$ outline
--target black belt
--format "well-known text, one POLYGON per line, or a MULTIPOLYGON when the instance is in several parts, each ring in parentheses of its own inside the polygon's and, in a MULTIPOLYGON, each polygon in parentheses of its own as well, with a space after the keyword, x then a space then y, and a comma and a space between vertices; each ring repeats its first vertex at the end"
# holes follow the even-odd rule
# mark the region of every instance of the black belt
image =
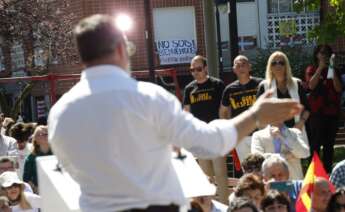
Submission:
POLYGON ((145 209, 132 209, 122 211, 124 212, 179 212, 179 206, 175 205, 167 205, 163 206, 159 205, 152 205, 145 209))

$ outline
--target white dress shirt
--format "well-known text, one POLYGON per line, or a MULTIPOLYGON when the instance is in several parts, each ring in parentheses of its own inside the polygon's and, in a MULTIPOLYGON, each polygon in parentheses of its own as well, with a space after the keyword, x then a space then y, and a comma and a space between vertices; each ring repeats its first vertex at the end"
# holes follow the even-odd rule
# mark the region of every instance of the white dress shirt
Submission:
POLYGON ((116 66, 108 65, 90 67, 82 72, 80 81, 53 106, 50 112, 48 121, 49 131, 49 141, 54 152, 64 167, 81 186, 80 208, 87 212, 95 211, 110 212, 134 208, 145 208, 149 205, 166 205, 170 204, 185 205, 187 200, 183 195, 181 187, 171 161, 172 144, 179 147, 183 147, 192 152, 195 156, 203 158, 211 158, 224 155, 234 148, 237 140, 237 132, 232 122, 228 120, 216 120, 208 124, 195 118, 189 113, 183 111, 177 98, 159 86, 151 83, 135 81, 123 70, 116 66))

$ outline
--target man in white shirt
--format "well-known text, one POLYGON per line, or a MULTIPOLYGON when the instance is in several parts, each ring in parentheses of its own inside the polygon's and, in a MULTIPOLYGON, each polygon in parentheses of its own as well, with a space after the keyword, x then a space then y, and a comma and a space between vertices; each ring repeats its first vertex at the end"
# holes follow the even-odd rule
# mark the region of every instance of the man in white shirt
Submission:
MULTIPOLYGON (((12 152, 17 151, 17 143, 15 139, 11 137, 7 136, 3 134, 0 134, 0 156, 5 156, 12 152)), ((0 128, 2 128, 2 121, 0 121, 0 128)))
POLYGON ((265 125, 272 122, 278 122, 292 117, 301 111, 301 105, 292 100, 282 100, 262 98, 248 111, 231 120, 215 120, 208 124, 195 118, 189 113, 183 111, 177 98, 159 86, 145 82, 139 82, 131 78, 128 73, 129 61, 125 38, 115 25, 112 17, 100 15, 95 15, 81 21, 74 30, 81 59, 87 68, 82 72, 80 81, 53 106, 50 112, 48 120, 49 132, 49 140, 54 152, 63 166, 80 185, 81 190, 80 205, 83 212, 100 211, 104 212, 139 209, 146 211, 179 211, 179 206, 187 204, 171 160, 172 145, 185 148, 199 158, 212 158, 224 155, 236 146, 237 142, 260 125, 265 125), (276 111, 273 117, 271 111, 276 111))

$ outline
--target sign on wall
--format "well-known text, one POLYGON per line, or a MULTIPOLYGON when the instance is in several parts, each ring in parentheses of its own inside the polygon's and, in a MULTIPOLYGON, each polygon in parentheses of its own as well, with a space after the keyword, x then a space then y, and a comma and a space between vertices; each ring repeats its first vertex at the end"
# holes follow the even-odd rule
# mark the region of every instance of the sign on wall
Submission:
POLYGON ((196 31, 195 24, 195 8, 192 6, 187 6, 185 7, 176 7, 154 8, 153 13, 154 36, 155 40, 156 49, 159 59, 161 65, 185 64, 187 63, 189 64, 192 58, 196 55, 197 49, 196 31))
POLYGON ((195 40, 193 39, 173 39, 171 40, 157 40, 155 44, 156 44, 156 48, 158 52, 160 63, 162 65, 174 64, 178 64, 189 63, 196 54, 197 49, 195 40))

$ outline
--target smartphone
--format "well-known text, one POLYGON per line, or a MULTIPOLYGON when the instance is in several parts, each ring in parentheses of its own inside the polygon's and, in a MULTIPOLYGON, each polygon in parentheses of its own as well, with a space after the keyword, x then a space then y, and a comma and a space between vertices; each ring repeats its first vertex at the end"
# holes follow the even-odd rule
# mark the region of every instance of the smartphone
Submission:
POLYGON ((290 181, 280 181, 278 182, 271 182, 270 185, 270 189, 278 190, 280 192, 289 192, 293 191, 294 187, 293 183, 290 181))

